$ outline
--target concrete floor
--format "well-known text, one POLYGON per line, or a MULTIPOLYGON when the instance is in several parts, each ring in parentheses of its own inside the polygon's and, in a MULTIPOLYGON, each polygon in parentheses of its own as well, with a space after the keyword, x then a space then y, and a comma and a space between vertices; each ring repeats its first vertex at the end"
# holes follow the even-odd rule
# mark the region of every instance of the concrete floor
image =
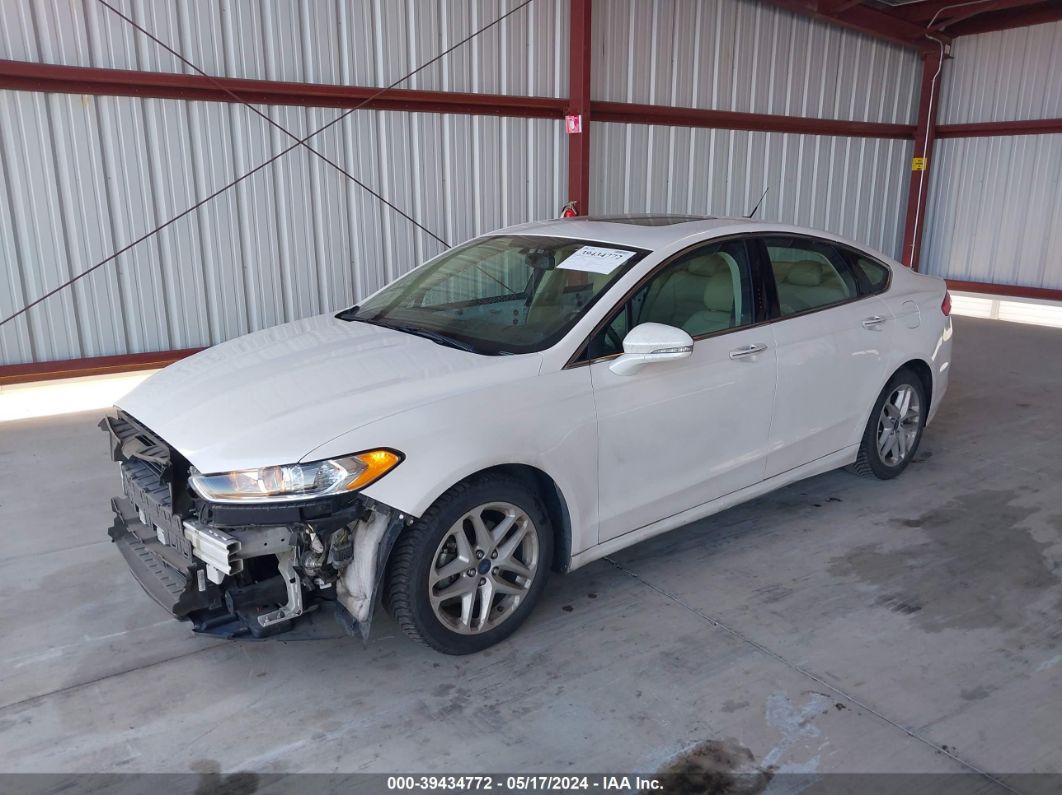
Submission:
POLYGON ((912 468, 895 482, 878 482, 835 471, 648 542, 552 582, 539 609, 515 638, 477 657, 449 658, 407 642, 384 614, 371 641, 226 642, 194 636, 144 596, 106 537, 109 498, 118 485, 94 414, 0 424, 0 533, 6 550, 0 568, 0 771, 433 771, 654 771, 678 753, 709 740, 738 755, 748 748, 754 766, 801 772, 989 772, 999 775, 1062 771, 1062 414, 1062 330, 958 318, 952 389, 912 468))

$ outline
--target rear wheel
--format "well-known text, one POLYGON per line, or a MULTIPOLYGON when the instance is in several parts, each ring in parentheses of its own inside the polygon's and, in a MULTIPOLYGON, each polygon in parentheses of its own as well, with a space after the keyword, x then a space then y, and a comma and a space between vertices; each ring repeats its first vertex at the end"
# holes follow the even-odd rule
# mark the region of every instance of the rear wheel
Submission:
POLYGON ((926 401, 924 388, 920 379, 912 370, 902 369, 895 374, 883 390, 876 403, 866 426, 856 462, 849 468, 858 474, 885 479, 894 478, 906 468, 916 453, 924 430, 926 401))
POLYGON ((547 514, 535 492, 520 480, 507 476, 487 475, 468 480, 450 489, 400 538, 390 559, 387 586, 387 605, 407 636, 448 654, 468 654, 494 645, 515 631, 530 613, 544 586, 552 556, 552 531, 547 514))

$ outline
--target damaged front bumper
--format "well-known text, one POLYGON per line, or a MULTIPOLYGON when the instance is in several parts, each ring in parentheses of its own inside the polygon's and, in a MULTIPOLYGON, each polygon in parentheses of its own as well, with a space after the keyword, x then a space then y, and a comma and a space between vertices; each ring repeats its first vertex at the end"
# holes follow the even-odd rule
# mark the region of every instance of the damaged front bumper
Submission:
POLYGON ((188 465, 177 452, 131 416, 121 413, 100 422, 110 439, 111 457, 120 464, 124 495, 111 499, 114 521, 108 532, 143 589, 177 619, 190 621, 195 631, 229 638, 244 637, 260 638, 285 633, 285 637, 334 637, 342 632, 367 636, 388 553, 402 527, 413 519, 359 494, 278 505, 217 505, 200 500, 187 486, 188 465))

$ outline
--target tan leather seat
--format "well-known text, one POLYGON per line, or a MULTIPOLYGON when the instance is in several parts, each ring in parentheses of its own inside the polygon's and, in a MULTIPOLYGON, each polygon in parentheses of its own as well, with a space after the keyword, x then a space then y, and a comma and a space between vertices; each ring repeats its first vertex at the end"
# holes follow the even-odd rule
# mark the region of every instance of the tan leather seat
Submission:
POLYGON ((849 297, 849 293, 845 285, 832 266, 827 263, 811 260, 804 260, 791 263, 784 268, 779 268, 783 263, 775 263, 779 304, 783 312, 788 314, 843 301, 849 297))
MULTIPOLYGON (((644 308, 639 316, 639 322, 656 322, 679 327, 685 329, 693 317, 709 309, 705 298, 707 290, 712 289, 712 307, 722 306, 722 299, 715 296, 721 291, 725 292, 722 285, 732 285, 731 267, 726 257, 718 253, 711 253, 694 258, 651 287, 644 308)), ((731 306, 728 312, 732 310, 733 298, 733 287, 729 286, 731 306)))
POLYGON ((707 280, 702 297, 704 308, 693 314, 682 326, 683 330, 694 336, 727 329, 734 325, 735 316, 734 307, 735 302, 734 283, 729 268, 716 274, 707 280))

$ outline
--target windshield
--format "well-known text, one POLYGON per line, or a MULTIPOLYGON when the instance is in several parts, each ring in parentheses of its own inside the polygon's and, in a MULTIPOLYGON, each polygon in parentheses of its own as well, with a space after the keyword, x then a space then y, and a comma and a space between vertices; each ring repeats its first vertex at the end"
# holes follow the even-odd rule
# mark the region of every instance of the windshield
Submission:
POLYGON ((525 353, 543 350, 558 342, 604 291, 647 252, 611 244, 539 236, 498 236, 474 241, 448 252, 390 284, 362 304, 338 314, 339 319, 372 323, 423 336, 437 342, 485 354, 525 353))

